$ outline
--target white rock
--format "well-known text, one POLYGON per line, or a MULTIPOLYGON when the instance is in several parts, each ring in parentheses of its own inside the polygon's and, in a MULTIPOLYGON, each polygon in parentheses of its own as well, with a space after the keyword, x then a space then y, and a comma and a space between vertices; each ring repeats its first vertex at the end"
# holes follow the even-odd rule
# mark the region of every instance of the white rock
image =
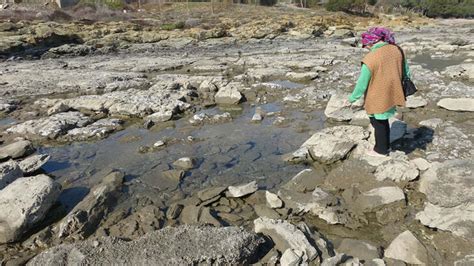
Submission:
POLYGON ((27 140, 22 140, 0 147, 0 160, 3 160, 9 158, 15 159, 20 158, 29 154, 33 151, 33 148, 31 142, 27 140))
POLYGON ((223 87, 219 89, 219 90, 215 95, 215 102, 219 104, 225 104, 230 105, 237 104, 241 101, 242 97, 242 96, 238 88, 242 86, 240 83, 232 82, 234 83, 230 83, 223 87))
POLYGON ((453 111, 465 111, 474 112, 474 98, 444 98, 446 99, 442 99, 436 104, 439 106, 446 109, 453 111))
POLYGON ((40 154, 38 155, 33 155, 29 157, 26 158, 19 163, 19 165, 22 171, 26 174, 32 173, 40 169, 50 158, 50 156, 46 154, 40 154))
POLYGON ((156 123, 165 122, 171 120, 173 116, 173 112, 170 110, 165 110, 167 111, 157 112, 152 114, 146 117, 146 120, 149 120, 156 123))
POLYGON ((406 107, 414 109, 417 108, 423 107, 427 105, 428 103, 427 101, 420 96, 408 96, 406 100, 406 107))
POLYGON ((429 265, 429 263, 427 251, 423 244, 409 231, 407 230, 396 237, 385 251, 385 257, 393 259, 400 260, 406 263, 419 265, 421 264, 425 265, 429 265))
POLYGON ((379 187, 363 193, 357 198, 356 203, 363 211, 367 211, 381 206, 395 202, 405 200, 405 196, 402 189, 398 187, 379 187))
POLYGON ((46 175, 36 175, 38 176, 27 177, 18 179, 4 189, 0 191, 0 221, 0 243, 6 243, 15 241, 19 239, 25 231, 29 229, 44 218, 47 212, 56 201, 60 193, 61 186, 46 175))
POLYGON ((166 145, 165 142, 160 140, 160 141, 155 142, 153 145, 155 147, 161 147, 165 145, 166 145))
POLYGON ((226 194, 228 197, 232 197, 236 198, 245 196, 253 193, 258 190, 258 186, 256 181, 255 181, 250 182, 250 183, 238 186, 229 186, 226 194))
POLYGON ((351 109, 351 105, 344 105, 345 101, 348 99, 348 95, 347 95, 343 93, 334 93, 331 97, 327 104, 324 112, 325 116, 336 121, 350 121, 353 117, 355 112, 351 109))
POLYGON ((426 160, 422 158, 418 158, 411 160, 412 163, 416 165, 416 166, 420 171, 424 171, 430 168, 431 166, 431 164, 426 160))
POLYGON ((267 190, 265 194, 266 198, 267 204, 270 208, 281 208, 283 205, 283 203, 279 197, 275 194, 268 191, 267 190))
POLYGON ((376 168, 375 176, 378 181, 382 181, 387 179, 392 180, 397 182, 406 181, 411 181, 417 178, 419 174, 419 171, 415 165, 406 160, 400 159, 392 159, 382 163, 376 168))
POLYGON ((300 265, 301 261, 302 261, 302 257, 304 253, 300 250, 287 249, 283 254, 280 259, 280 264, 283 266, 295 266, 300 265))
POLYGON ((174 166, 181 169, 186 170, 188 170, 194 168, 194 160, 188 157, 184 157, 179 159, 174 162, 173 163, 174 166))
POLYGON ((308 262, 313 260, 318 257, 318 253, 315 247, 313 247, 306 237, 304 233, 295 226, 285 221, 281 220, 276 220, 265 218, 259 218, 254 220, 255 232, 258 233, 262 233, 271 237, 274 241, 277 246, 275 247, 282 252, 284 252, 289 248, 295 250, 300 250, 304 252, 303 258, 302 262, 308 262))
POLYGON ((23 173, 17 162, 16 162, 12 160, 2 163, 0 163, 0 190, 4 188, 9 184, 16 180, 18 178, 23 176, 23 173))

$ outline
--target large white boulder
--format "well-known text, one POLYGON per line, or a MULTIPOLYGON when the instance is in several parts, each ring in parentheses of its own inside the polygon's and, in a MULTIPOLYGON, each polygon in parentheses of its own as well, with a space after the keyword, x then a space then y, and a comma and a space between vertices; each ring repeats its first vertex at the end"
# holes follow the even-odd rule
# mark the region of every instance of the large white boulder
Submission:
POLYGON ((427 251, 425 247, 411 232, 407 230, 396 237, 391 243, 385 251, 385 257, 402 261, 409 264, 424 265, 429 265, 428 255, 427 251))

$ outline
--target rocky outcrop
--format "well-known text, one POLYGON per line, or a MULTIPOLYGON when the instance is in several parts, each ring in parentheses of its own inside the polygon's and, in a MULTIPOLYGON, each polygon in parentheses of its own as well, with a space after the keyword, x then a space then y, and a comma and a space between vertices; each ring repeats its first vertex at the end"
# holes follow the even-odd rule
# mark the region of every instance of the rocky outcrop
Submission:
POLYGON ((43 175, 28 177, 18 179, 0 191, 0 222, 0 243, 7 243, 17 241, 29 229, 44 218, 47 212, 56 201, 59 195, 61 189, 60 185, 52 180, 49 176, 43 175))
POLYGON ((264 238, 236 227, 215 228, 213 227, 181 226, 176 228, 168 227, 148 234, 136 240, 128 242, 112 237, 108 237, 71 244, 64 244, 50 249, 33 258, 27 265, 67 265, 71 264, 94 265, 112 264, 117 265, 177 265, 200 264, 249 264, 258 261, 259 253, 265 242, 264 238))

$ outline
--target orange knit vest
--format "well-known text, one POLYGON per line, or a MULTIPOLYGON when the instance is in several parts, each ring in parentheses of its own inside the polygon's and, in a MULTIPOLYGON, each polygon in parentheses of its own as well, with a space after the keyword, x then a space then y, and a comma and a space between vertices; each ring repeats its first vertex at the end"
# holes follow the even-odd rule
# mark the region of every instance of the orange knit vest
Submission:
POLYGON ((395 106, 405 106, 405 99, 401 82, 402 76, 402 56, 398 48, 394 45, 385 45, 372 52, 369 52, 364 58, 362 62, 364 64, 368 67, 371 73, 371 78, 366 93, 364 106, 367 114, 380 114, 385 112, 395 106))

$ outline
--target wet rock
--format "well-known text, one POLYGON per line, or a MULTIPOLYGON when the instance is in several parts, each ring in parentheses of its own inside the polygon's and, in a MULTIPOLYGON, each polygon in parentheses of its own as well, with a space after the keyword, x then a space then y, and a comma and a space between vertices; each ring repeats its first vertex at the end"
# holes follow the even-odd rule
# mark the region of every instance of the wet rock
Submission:
POLYGON ((108 229, 109 235, 122 238, 134 239, 141 236, 145 234, 162 228, 164 223, 164 215, 158 207, 150 205, 139 210, 131 215, 120 221, 116 224, 108 229))
POLYGON ((191 124, 195 125, 199 125, 204 123, 208 123, 212 124, 221 123, 232 121, 232 117, 230 113, 226 112, 225 113, 213 115, 214 116, 210 116, 204 113, 197 114, 192 117, 189 121, 191 124))
POLYGON ((283 189, 296 191, 299 192, 308 192, 313 191, 320 185, 324 183, 324 178, 318 174, 315 170, 311 169, 305 169, 301 171, 285 184, 282 187, 283 189))
POLYGON ((238 104, 242 99, 242 95, 239 90, 239 89, 242 85, 239 83, 230 83, 225 86, 219 89, 219 90, 215 95, 215 102, 218 104, 231 105, 238 104))
POLYGON ((34 149, 31 142, 27 140, 22 140, 0 147, 0 161, 3 160, 11 158, 14 159, 20 158, 26 156, 30 154, 34 151, 34 149))
POLYGON ((40 154, 38 155, 33 155, 24 159, 20 161, 19 166, 23 172, 23 173, 28 174, 32 173, 38 170, 46 163, 47 163, 50 158, 50 156, 46 154, 40 154))
POLYGON ((396 202, 405 200, 405 196, 402 189, 398 187, 379 187, 363 193, 357 197, 355 204, 363 211, 369 211, 384 205, 396 202))
POLYGON ((54 182, 49 176, 43 175, 28 177, 18 179, 0 191, 0 222, 0 243, 4 243, 13 242, 19 239, 27 230, 31 228, 45 217, 47 212, 56 201, 60 193, 61 187, 58 183, 54 182))
POLYGON ((304 251, 291 249, 290 248, 283 252, 283 253, 280 259, 280 264, 283 266, 296 266, 301 264, 303 258, 302 258, 304 254, 303 252, 304 251))
POLYGON ((11 99, 6 99, 0 98, 0 112, 3 112, 8 113, 13 111, 17 109, 18 105, 18 101, 11 99))
POLYGON ((474 188, 470 185, 473 181, 473 177, 474 168, 472 160, 467 159, 465 160, 452 160, 441 163, 433 163, 431 168, 424 172, 421 177, 419 190, 427 196, 428 203, 425 203, 424 210, 418 213, 415 217, 427 226, 452 232, 456 235, 468 238, 474 236, 474 188))
POLYGON ((429 265, 428 255, 427 251, 425 247, 411 232, 407 230, 396 237, 391 243, 385 251, 385 257, 402 261, 406 263, 413 264, 419 264, 429 265))
POLYGON ((440 100, 437 104, 439 106, 448 110, 455 111, 465 111, 474 112, 474 98, 445 98, 440 100))
POLYGON ((292 208, 294 213, 299 214, 311 213, 311 214, 316 216, 330 224, 349 224, 351 219, 349 218, 351 214, 343 204, 342 200, 319 188, 317 188, 311 193, 304 193, 283 189, 279 190, 278 195, 285 202, 285 207, 292 208))
POLYGON ((61 113, 55 114, 49 117, 43 118, 36 120, 30 120, 14 126, 10 127, 7 131, 8 133, 23 134, 25 135, 30 134, 53 139, 59 136, 65 134, 69 130, 78 127, 84 127, 92 121, 88 117, 79 112, 67 112, 65 113, 61 113))
POLYGON ((279 197, 275 194, 268 191, 266 191, 265 194, 267 205, 271 208, 278 209, 276 208, 281 208, 283 205, 283 203, 279 197))
POLYGON ((255 112, 253 116, 252 117, 251 121, 253 122, 257 122, 262 121, 264 116, 264 112, 261 107, 257 107, 255 110, 255 112))
POLYGON ((173 111, 167 110, 166 111, 160 112, 156 112, 152 114, 147 116, 146 119, 148 121, 153 121, 151 122, 156 123, 165 122, 171 120, 173 116, 173 111))
POLYGON ((373 259, 381 258, 382 253, 380 249, 370 244, 360 240, 345 238, 341 243, 337 249, 338 252, 346 254, 351 256, 356 257, 367 262, 373 259))
POLYGON ((23 173, 20 167, 17 162, 16 162, 12 160, 2 163, 0 163, 0 190, 6 187, 6 186, 14 181, 19 178, 23 176, 23 173))
POLYGON ((107 215, 114 205, 119 191, 122 185, 124 175, 119 172, 112 172, 103 178, 102 182, 92 188, 88 195, 80 202, 73 209, 70 213, 59 222, 55 229, 59 238, 75 238, 82 239, 94 233, 98 225, 107 215))
POLYGON ((202 202, 206 201, 216 197, 217 196, 221 195, 223 192, 227 190, 227 188, 225 187, 210 187, 212 188, 205 189, 198 192, 197 195, 202 202))
POLYGON ((114 131, 120 128, 124 121, 119 119, 114 119, 104 118, 106 119, 101 119, 85 127, 69 130, 65 138, 69 139, 80 140, 86 140, 92 138, 103 138, 114 131))
POLYGON ((308 148, 309 154, 312 159, 327 164, 333 163, 346 157, 350 150, 358 144, 356 143, 369 137, 369 133, 361 127, 355 126, 336 126, 334 127, 324 129, 316 133, 301 146, 308 148))
POLYGON ((238 186, 229 186, 226 195, 228 197, 235 198, 239 198, 253 193, 258 190, 258 186, 256 181, 255 181, 250 182, 250 183, 238 186))
POLYGON ((351 105, 344 105, 345 101, 349 98, 346 94, 340 93, 334 93, 327 104, 326 108, 324 112, 325 116, 336 121, 350 121, 354 116, 354 112, 351 108, 351 105))
POLYGON ((384 162, 377 167, 375 174, 375 176, 378 181, 382 181, 387 179, 392 180, 397 182, 406 181, 411 181, 415 179, 419 176, 419 171, 415 164, 405 159, 393 158, 384 162))
POLYGON ((97 239, 98 245, 94 245, 94 239, 83 242, 77 242, 73 244, 64 244, 50 249, 33 258, 27 265, 64 265, 73 263, 92 265, 112 264, 119 265, 135 264, 152 265, 172 265, 205 264, 213 263, 220 264, 248 264, 256 262, 259 256, 259 251, 265 243, 264 239, 253 233, 248 232, 241 228, 233 227, 217 228, 211 227, 182 226, 178 227, 168 227, 148 234, 136 240, 128 242, 112 237, 101 238, 97 239))
POLYGON ((193 159, 188 157, 184 157, 179 159, 174 162, 173 161, 173 166, 174 166, 179 169, 187 170, 191 169, 195 167, 193 159))
POLYGON ((408 96, 406 100, 406 107, 409 108, 413 109, 423 107, 427 105, 428 103, 425 99, 420 96, 408 96))
POLYGON ((297 251, 303 252, 302 261, 303 263, 313 261, 318 257, 318 253, 315 247, 313 247, 307 238, 304 233, 295 226, 285 221, 281 220, 276 220, 265 218, 259 218, 254 221, 254 227, 256 233, 262 233, 271 237, 277 248, 280 252, 284 252, 288 249, 299 250, 297 251))

